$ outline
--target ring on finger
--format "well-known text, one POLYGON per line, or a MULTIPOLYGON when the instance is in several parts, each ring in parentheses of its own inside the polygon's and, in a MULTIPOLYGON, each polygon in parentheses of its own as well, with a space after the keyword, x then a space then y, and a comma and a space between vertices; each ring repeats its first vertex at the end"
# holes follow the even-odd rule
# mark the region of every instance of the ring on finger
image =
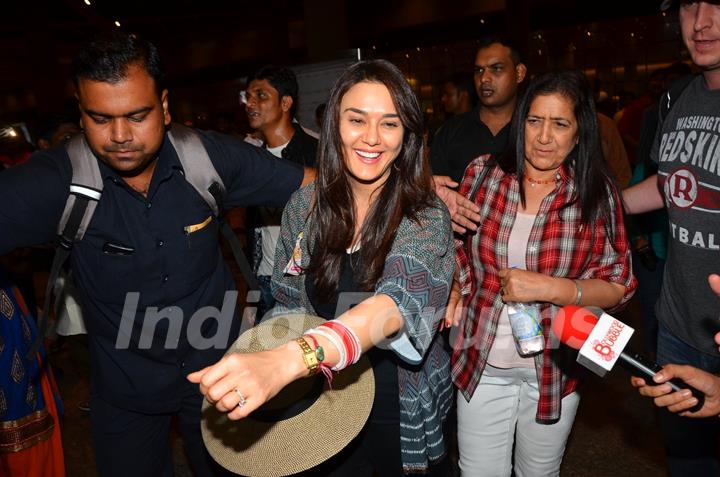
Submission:
POLYGON ((239 401, 236 407, 241 408, 247 403, 247 400, 243 393, 237 388, 235 388, 234 391, 237 395, 239 397, 239 401))

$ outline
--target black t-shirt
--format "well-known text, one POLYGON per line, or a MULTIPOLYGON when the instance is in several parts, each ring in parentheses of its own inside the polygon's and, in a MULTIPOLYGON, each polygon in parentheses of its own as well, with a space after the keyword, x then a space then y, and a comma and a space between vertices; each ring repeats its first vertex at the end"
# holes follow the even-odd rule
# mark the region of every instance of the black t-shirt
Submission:
MULTIPOLYGON (((394 353, 390 350, 373 347, 365 353, 372 365, 375 379, 375 395, 373 407, 369 420, 378 423, 399 423, 400 414, 399 399, 397 359, 394 353)), ((338 310, 338 296, 344 292, 354 293, 361 289, 356 280, 353 268, 357 263, 359 252, 344 255, 341 271, 341 275, 337 293, 330 300, 322 301, 318 298, 314 274, 308 274, 305 281, 306 292, 309 300, 318 315, 327 320, 333 320, 345 310, 338 310)))
POLYGON ((451 118, 439 129, 434 139, 429 158, 433 174, 450 176, 453 180, 459 183, 462 179, 465 169, 471 161, 479 156, 486 154, 498 155, 503 152, 508 143, 510 124, 507 125, 499 131, 497 135, 493 135, 489 128, 480 120, 479 109, 475 108, 471 111, 451 118))
MULTIPOLYGON (((143 412, 171 412, 177 409, 187 389, 186 374, 216 362, 237 335, 239 326, 232 293, 235 289, 233 278, 220 253, 217 221, 213 219, 210 207, 185 179, 176 153, 166 136, 159 152, 147 199, 133 190, 109 167, 100 161, 100 171, 104 181, 104 190, 84 239, 73 247, 71 262, 87 329, 91 356, 93 391, 115 406, 143 412), (201 319, 210 309, 223 310, 222 319, 201 319), (195 232, 186 233, 185 226, 199 226, 195 232)), ((26 163, 3 172, 0 178, 0 256, 18 247, 55 241, 57 227, 68 195, 72 172, 68 156, 63 147, 37 153, 26 163)), ((198 131, 210 158, 227 190, 224 202, 226 208, 254 205, 283 206, 300 184, 303 176, 303 167, 274 157, 266 151, 234 138, 216 133, 198 131)))

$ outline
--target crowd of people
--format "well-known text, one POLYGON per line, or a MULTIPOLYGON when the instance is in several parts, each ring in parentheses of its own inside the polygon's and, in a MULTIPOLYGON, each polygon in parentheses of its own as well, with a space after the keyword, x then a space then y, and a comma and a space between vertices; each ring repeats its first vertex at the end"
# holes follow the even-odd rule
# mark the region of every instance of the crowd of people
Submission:
MULTIPOLYGON (((551 326, 565 305, 598 307, 613 313, 643 287, 645 349, 664 367, 651 381, 634 376, 630 383, 658 406, 670 475, 720 475, 717 449, 720 408, 720 287, 717 129, 720 100, 720 7, 713 2, 663 1, 662 9, 678 8, 682 39, 700 75, 676 65, 656 73, 648 93, 629 105, 617 122, 600 112, 588 80, 580 71, 529 72, 517 47, 498 36, 479 41, 472 73, 452 75, 443 86, 442 101, 449 118, 429 133, 418 99, 400 70, 387 60, 358 61, 339 76, 318 116, 319 138, 297 123, 298 81, 290 67, 266 66, 250 75, 242 98, 251 133, 245 137, 183 127, 172 122, 164 72, 155 45, 135 34, 107 33, 87 44, 72 63, 80 119, 55 118, 38 138, 34 155, 25 147, 9 150, 0 177, 0 255, 9 266, 28 257, 8 254, 20 248, 59 244, 50 276, 56 278, 61 258, 67 255, 91 358, 90 423, 99 476, 173 476, 170 430, 176 426, 195 476, 228 475, 253 446, 278 434, 250 434, 241 446, 232 436, 233 426, 249 418, 293 429, 279 436, 290 473, 318 476, 453 476, 557 476, 581 398, 583 373, 575 350, 558 343, 551 326), (227 210, 248 208, 249 285, 257 284, 259 310, 250 322, 242 319, 235 281, 218 245, 227 210), (325 422, 303 422, 303 416, 352 390, 352 381, 366 383, 368 373, 373 380, 346 410, 349 433, 325 422), (663 209, 652 230, 666 233, 663 245, 656 245, 646 221, 633 215, 663 209), (687 389, 674 392, 665 381, 677 378, 706 395, 702 408, 687 389), (529 332, 542 346, 531 354, 520 349, 529 332), (527 327, 519 327, 517 309, 526 310, 527 327), (319 460, 292 458, 321 450, 319 460), (293 332, 278 336, 278 322, 293 332)), ((32 476, 65 476, 60 440, 61 410, 46 354, 31 344, 45 337, 31 319, 41 304, 27 306, 20 290, 7 280, 0 281, 1 364, 7 370, 0 385, 0 470, 32 476)), ((266 455, 269 476, 274 455, 266 455)))

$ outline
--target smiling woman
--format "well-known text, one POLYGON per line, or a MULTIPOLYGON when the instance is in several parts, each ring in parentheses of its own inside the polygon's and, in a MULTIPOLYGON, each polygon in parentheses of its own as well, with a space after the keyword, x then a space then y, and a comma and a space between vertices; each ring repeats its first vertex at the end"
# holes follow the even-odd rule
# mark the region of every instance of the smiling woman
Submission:
MULTIPOLYGON (((357 362, 361 352, 368 356, 374 372, 375 388, 371 413, 361 432, 340 453, 302 475, 364 475, 401 476, 408 473, 448 476, 443 427, 451 406, 452 392, 448 355, 439 330, 441 316, 435 311, 445 306, 454 268, 451 227, 448 212, 433 192, 428 163, 423 159, 422 116, 418 101, 401 72, 389 62, 380 60, 355 63, 338 79, 329 99, 321 133, 317 181, 295 193, 285 208, 272 278, 273 294, 278 303, 274 313, 310 313, 329 321, 305 332, 301 339, 268 351, 227 357, 215 365, 189 376, 212 403, 232 419, 244 418, 291 382, 320 371, 339 371, 357 362), (303 355, 316 358, 304 362, 303 355)), ((332 440, 338 429, 322 429, 322 440, 332 440)), ((286 447, 297 440, 289 435, 286 447)), ((331 445, 319 440, 317 447, 331 445)))
POLYGON ((370 193, 383 185, 389 174, 389 169, 401 149, 404 132, 403 127, 387 87, 382 84, 366 82, 355 84, 344 96, 340 106, 341 113, 340 132, 346 165, 351 178, 351 186, 358 195, 363 189, 370 193))

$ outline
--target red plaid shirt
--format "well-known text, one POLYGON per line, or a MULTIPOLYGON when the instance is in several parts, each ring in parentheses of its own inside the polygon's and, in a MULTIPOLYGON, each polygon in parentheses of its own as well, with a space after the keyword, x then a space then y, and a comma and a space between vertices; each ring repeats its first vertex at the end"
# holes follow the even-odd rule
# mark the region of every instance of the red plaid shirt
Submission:
MULTIPOLYGON (((452 371, 454 382, 467 400, 471 398, 479 382, 495 337, 498 321, 504 304, 501 299, 498 271, 508 267, 508 243, 520 200, 518 182, 515 174, 507 174, 498 167, 487 166, 488 156, 480 156, 467 167, 459 192, 480 206, 481 226, 478 232, 456 241, 456 253, 464 299, 465 310, 453 348, 452 371)), ((631 272, 631 257, 618 196, 614 188, 610 197, 613 222, 609 225, 614 234, 609 237, 605 221, 599 218, 587 225, 582 224, 580 206, 576 204, 563 208, 571 199, 574 187, 568 170, 562 166, 557 187, 542 202, 530 234, 526 254, 527 269, 551 276, 578 279, 600 279, 625 285, 626 290, 619 307, 632 296, 636 282, 631 272)), ((536 417, 537 421, 552 422, 559 419, 561 398, 577 388, 579 371, 574 352, 551 336, 551 322, 559 308, 551 303, 540 305, 546 344, 544 352, 534 357, 540 394, 536 417)))

